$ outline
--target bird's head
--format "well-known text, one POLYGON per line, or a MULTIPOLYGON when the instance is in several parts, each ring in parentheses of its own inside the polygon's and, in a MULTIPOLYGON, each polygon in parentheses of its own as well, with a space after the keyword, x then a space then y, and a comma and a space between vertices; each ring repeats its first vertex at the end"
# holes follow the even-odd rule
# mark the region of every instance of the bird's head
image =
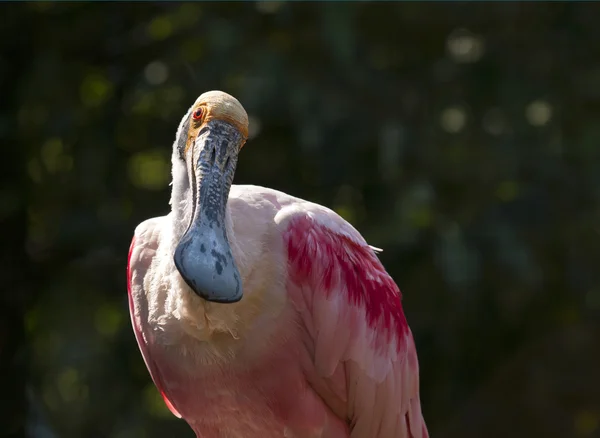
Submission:
POLYGON ((238 100, 228 94, 218 91, 210 91, 201 95, 183 118, 178 130, 173 152, 173 192, 171 202, 176 221, 182 228, 174 253, 174 263, 182 278, 197 295, 208 301, 223 303, 238 302, 242 297, 242 287, 241 278, 232 253, 226 227, 226 207, 239 153, 248 136, 248 118, 246 112, 238 100))

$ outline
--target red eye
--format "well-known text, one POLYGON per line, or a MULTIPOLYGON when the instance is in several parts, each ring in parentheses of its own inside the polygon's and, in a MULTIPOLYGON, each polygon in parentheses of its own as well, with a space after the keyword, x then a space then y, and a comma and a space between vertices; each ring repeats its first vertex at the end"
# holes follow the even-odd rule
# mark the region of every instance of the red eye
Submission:
POLYGON ((199 108, 194 111, 193 116, 194 119, 197 120, 201 119, 203 115, 203 109, 201 108, 199 108))

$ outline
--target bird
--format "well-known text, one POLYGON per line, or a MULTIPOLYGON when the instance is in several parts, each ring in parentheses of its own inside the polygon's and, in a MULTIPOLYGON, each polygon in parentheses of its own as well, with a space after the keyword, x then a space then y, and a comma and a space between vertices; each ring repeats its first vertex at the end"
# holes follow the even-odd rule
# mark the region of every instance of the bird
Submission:
POLYGON ((415 343, 403 310, 399 288, 380 262, 377 252, 353 226, 329 208, 269 188, 232 184, 240 151, 248 138, 248 115, 238 99, 222 91, 211 91, 201 94, 180 121, 172 150, 171 211, 166 215, 145 220, 136 227, 130 248, 127 267, 128 297, 133 331, 149 374, 171 413, 187 422, 198 438, 428 438, 428 431, 422 414, 419 387, 419 367, 415 343))

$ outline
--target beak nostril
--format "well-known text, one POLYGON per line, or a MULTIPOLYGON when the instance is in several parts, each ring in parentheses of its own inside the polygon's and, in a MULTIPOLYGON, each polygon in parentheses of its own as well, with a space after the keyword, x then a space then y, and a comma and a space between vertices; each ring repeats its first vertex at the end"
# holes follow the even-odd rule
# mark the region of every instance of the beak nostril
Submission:
POLYGON ((225 162, 225 169, 228 169, 230 164, 231 158, 230 156, 227 156, 227 158, 225 162))
POLYGON ((213 166, 215 164, 216 154, 216 149, 213 147, 211 151, 210 161, 210 165, 213 166))

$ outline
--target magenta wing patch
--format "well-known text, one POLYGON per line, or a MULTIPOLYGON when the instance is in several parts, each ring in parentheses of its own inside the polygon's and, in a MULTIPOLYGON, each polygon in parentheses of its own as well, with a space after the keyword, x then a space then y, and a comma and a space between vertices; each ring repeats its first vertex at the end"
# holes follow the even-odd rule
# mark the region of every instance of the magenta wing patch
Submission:
POLYGON ((381 336, 388 337, 393 332, 400 340, 406 334, 408 327, 401 303, 401 294, 399 288, 385 270, 371 248, 366 245, 358 244, 345 235, 337 233, 306 216, 300 216, 293 219, 289 225, 286 236, 287 249, 291 269, 290 274, 292 281, 299 284, 308 282, 313 289, 327 295, 335 291, 345 291, 349 304, 364 307, 368 325, 376 330, 381 336))
POLYGON ((403 311, 399 288, 387 273, 372 249, 343 220, 333 213, 324 211, 312 212, 299 211, 290 218, 284 233, 284 241, 288 257, 288 293, 298 312, 309 336, 306 344, 313 362, 305 372, 313 388, 338 416, 349 423, 353 436, 375 438, 391 437, 402 438, 424 438, 428 436, 420 406, 418 361, 414 342, 403 311))

